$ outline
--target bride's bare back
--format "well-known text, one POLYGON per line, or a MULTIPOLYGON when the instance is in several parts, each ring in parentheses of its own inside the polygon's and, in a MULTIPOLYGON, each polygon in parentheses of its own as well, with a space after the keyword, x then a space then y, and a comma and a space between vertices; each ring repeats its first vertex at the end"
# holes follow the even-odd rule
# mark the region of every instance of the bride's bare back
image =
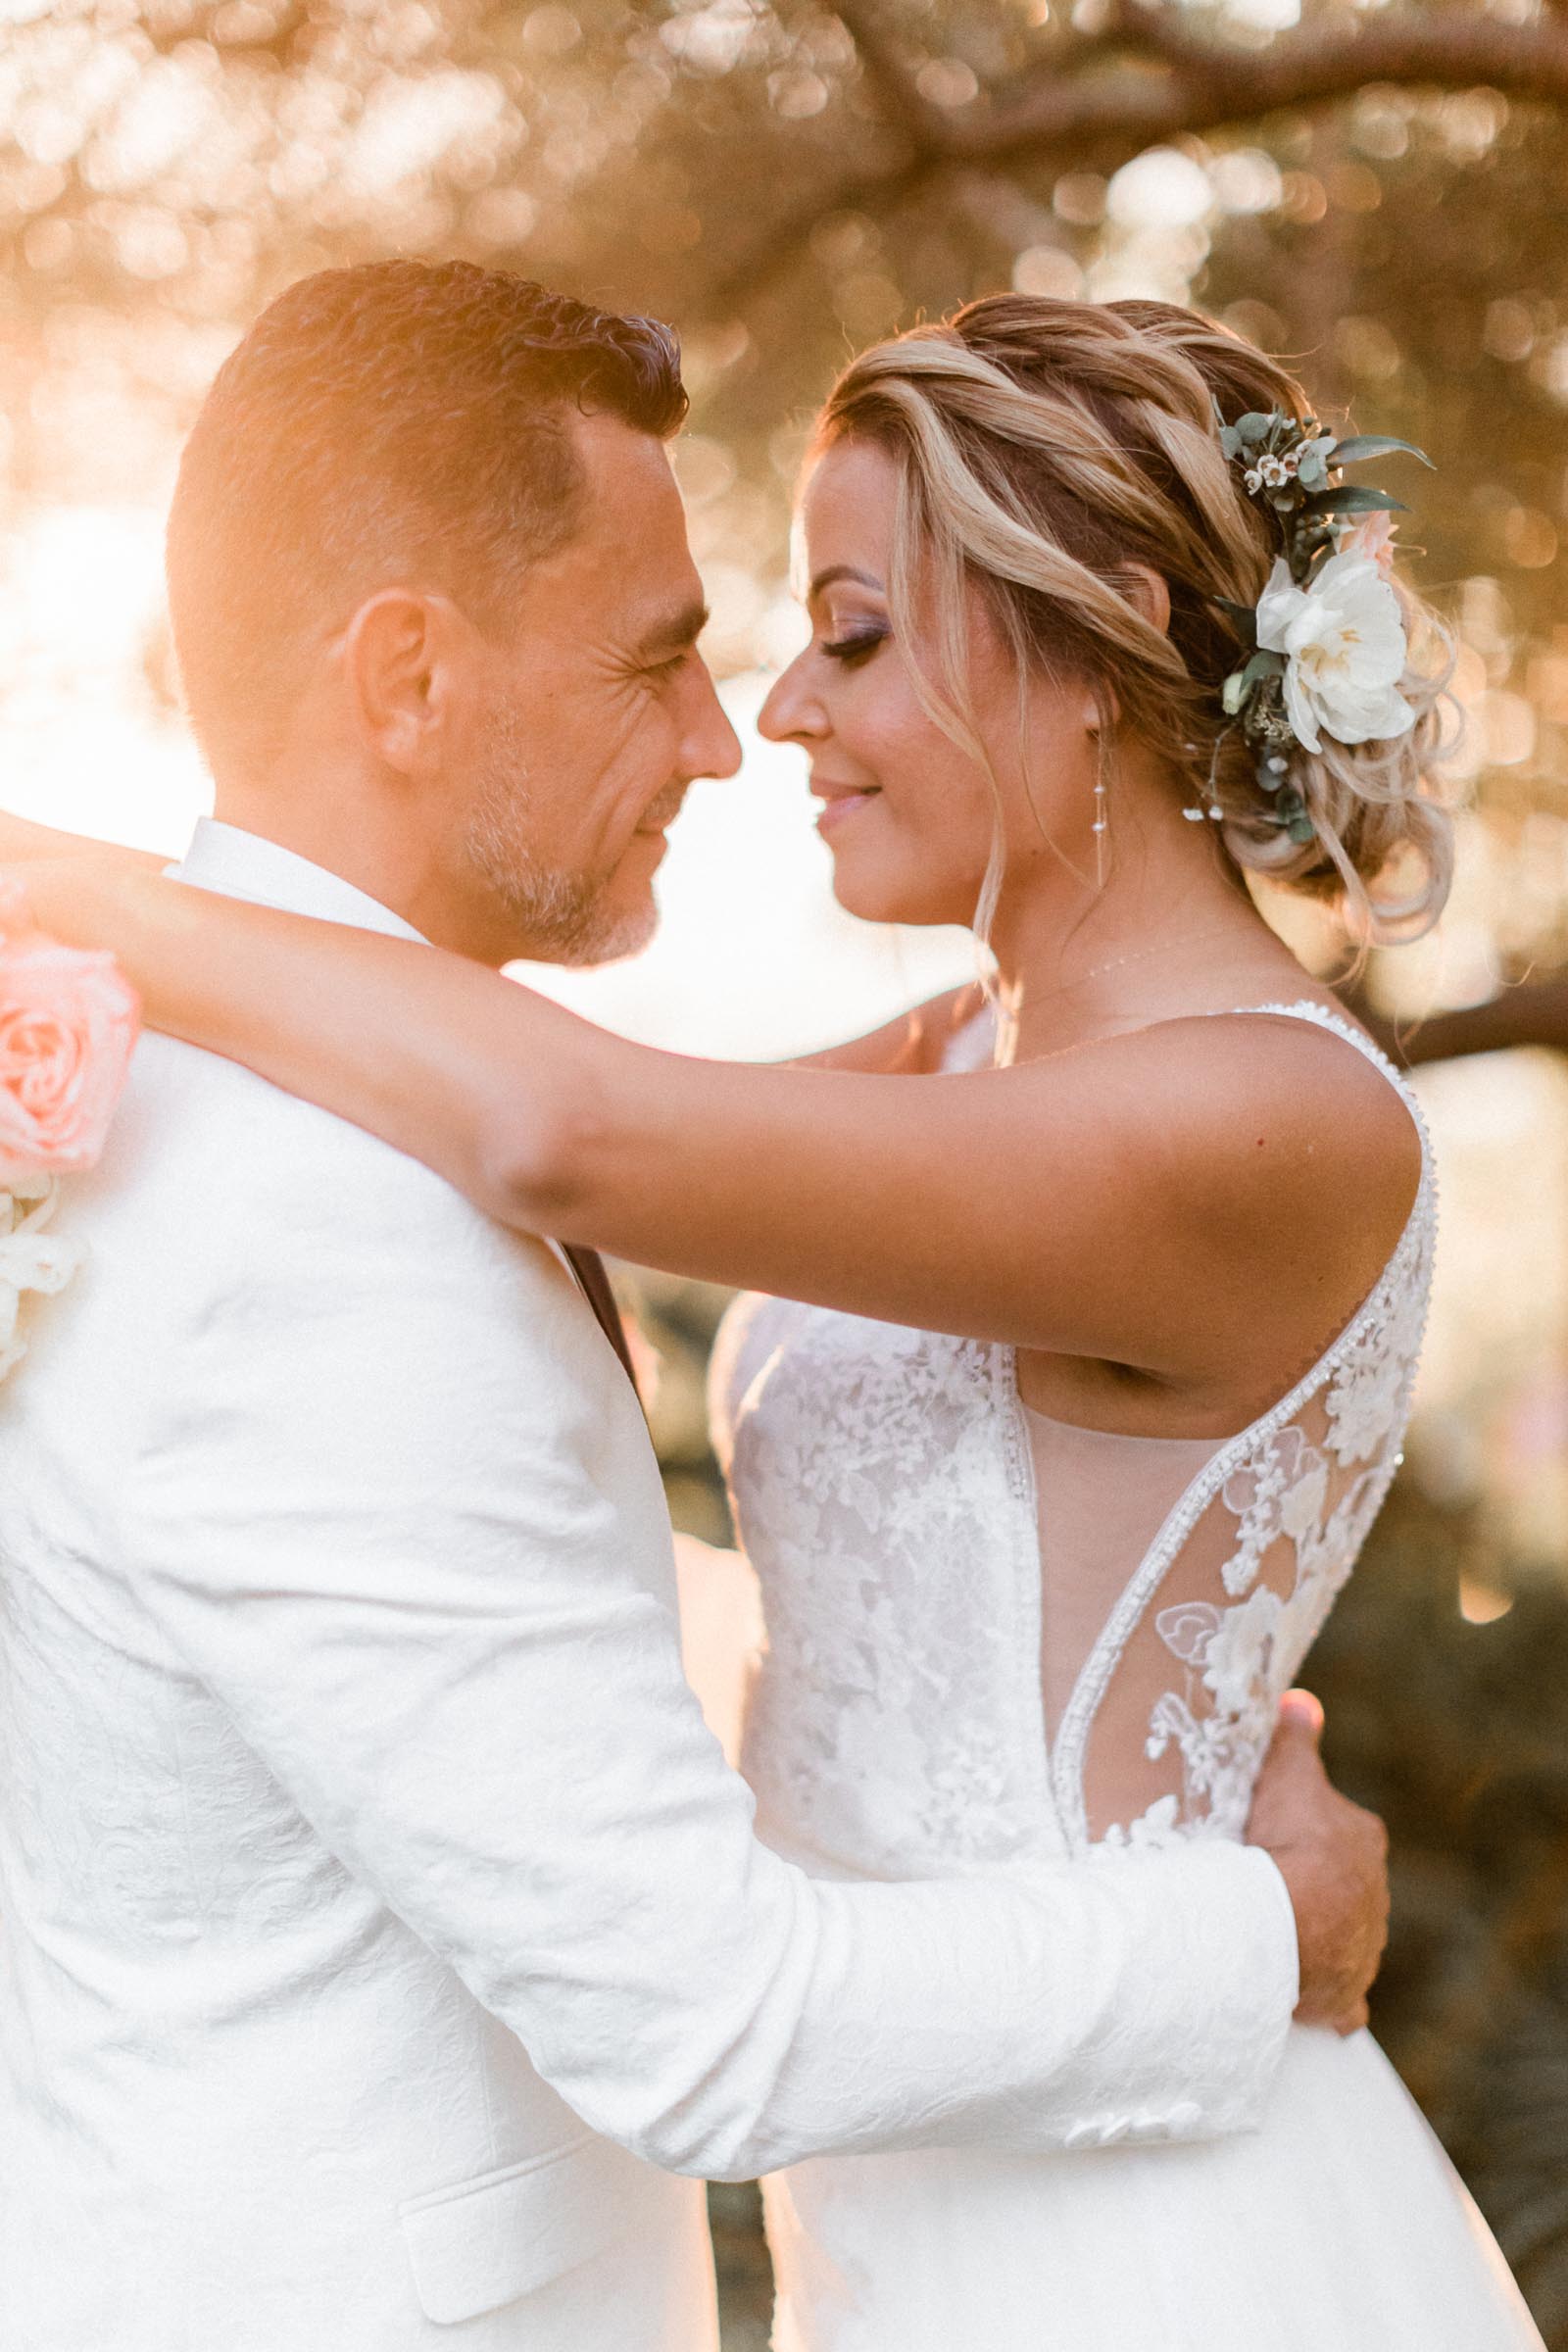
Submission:
MULTIPOLYGON (((916 1872, 956 1854, 990 1862, 1194 1833, 1241 1837, 1278 1706, 1356 1556, 1398 1458, 1430 1282, 1433 1207, 1423 1141, 1421 1180, 1402 1234, 1360 1303, 1310 1367, 1223 1441, 1105 1432, 1033 1412, 1019 1400, 1015 1349, 784 1302, 755 1301, 728 1330, 715 1373, 716 1411, 743 1542, 763 1583, 769 1638, 754 1696, 747 1759, 770 1838, 834 1869, 916 1872)), ((1375 1050, 1345 1020, 1307 1001, 1290 1011, 1377 1068, 1375 1050)), ((1418 1113, 1387 1070, 1391 1098, 1420 1138, 1418 1113)))

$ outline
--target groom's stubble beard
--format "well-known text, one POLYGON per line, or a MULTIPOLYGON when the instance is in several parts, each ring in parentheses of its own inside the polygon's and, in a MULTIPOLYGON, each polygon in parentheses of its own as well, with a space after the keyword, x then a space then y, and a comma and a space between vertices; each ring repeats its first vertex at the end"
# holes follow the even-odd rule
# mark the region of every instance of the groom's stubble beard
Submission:
POLYGON ((642 906, 618 907, 607 904, 611 879, 543 865, 529 844, 531 807, 521 723, 516 710, 504 705, 494 712, 487 726, 477 792, 463 843, 465 857, 502 906, 518 938, 517 956, 566 965, 587 966, 630 956, 647 945, 657 928, 658 913, 651 895, 642 906))

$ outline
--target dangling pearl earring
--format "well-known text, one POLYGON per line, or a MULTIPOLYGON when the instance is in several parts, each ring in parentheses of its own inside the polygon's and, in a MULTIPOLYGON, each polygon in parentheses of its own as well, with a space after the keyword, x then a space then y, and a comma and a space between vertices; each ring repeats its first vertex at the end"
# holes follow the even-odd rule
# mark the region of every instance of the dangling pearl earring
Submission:
POLYGON ((1097 705, 1092 708, 1087 730, 1094 749, 1096 764, 1096 780, 1094 790, 1092 832, 1095 848, 1097 888, 1102 888, 1106 880, 1108 821, 1107 777, 1108 759, 1102 712, 1097 705))

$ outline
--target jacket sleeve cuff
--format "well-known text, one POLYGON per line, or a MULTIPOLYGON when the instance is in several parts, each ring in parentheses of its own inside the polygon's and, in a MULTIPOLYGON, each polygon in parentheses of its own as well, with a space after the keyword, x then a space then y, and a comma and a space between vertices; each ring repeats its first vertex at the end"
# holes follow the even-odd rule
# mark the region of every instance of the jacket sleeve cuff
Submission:
POLYGON ((1298 1949, 1294 1910, 1282 1873, 1264 1849, 1217 1841, 1189 1848, 1184 1858, 1183 1932, 1189 1958, 1181 1974, 1195 2000, 1191 2043, 1198 2077, 1181 2105, 1184 2128, 1171 2132, 1174 2138, 1206 2138, 1259 2129, 1275 2082, 1299 1990, 1298 1949))

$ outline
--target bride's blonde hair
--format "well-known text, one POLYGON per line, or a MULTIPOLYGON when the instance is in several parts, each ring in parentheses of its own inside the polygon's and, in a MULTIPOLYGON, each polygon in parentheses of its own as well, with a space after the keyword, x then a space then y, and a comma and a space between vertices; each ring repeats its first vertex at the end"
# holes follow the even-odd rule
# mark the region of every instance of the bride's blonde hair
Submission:
MULTIPOLYGON (((1442 709, 1453 660, 1446 631, 1405 582, 1395 579, 1410 649, 1400 691, 1417 714, 1409 733, 1388 742, 1293 750, 1289 779, 1311 818, 1311 842, 1293 841, 1257 782, 1254 756, 1220 705, 1223 682, 1247 658, 1219 600, 1253 606, 1280 550, 1277 531, 1220 447, 1216 408, 1229 423, 1248 411, 1310 415, 1303 390, 1285 368, 1216 323, 1170 304, 1129 300, 1099 305, 1001 294, 864 351, 841 374, 817 422, 815 452, 845 437, 876 443, 896 461, 899 482, 890 601, 906 648, 916 606, 934 621, 934 674, 913 663, 915 684, 934 721, 990 771, 969 695, 968 589, 978 586, 1018 664, 1021 693, 1030 670, 1086 677, 1101 703, 1102 762, 1120 727, 1136 732, 1171 763, 1187 801, 1221 810, 1224 844, 1238 866, 1340 903, 1364 940, 1428 926, 1443 908, 1452 874, 1451 821, 1429 772, 1445 747, 1442 709), (1169 631, 1154 626, 1137 606, 1135 565, 1157 572, 1170 589, 1169 631)), ((984 935, 1002 878, 1000 840, 975 922, 984 935)))

